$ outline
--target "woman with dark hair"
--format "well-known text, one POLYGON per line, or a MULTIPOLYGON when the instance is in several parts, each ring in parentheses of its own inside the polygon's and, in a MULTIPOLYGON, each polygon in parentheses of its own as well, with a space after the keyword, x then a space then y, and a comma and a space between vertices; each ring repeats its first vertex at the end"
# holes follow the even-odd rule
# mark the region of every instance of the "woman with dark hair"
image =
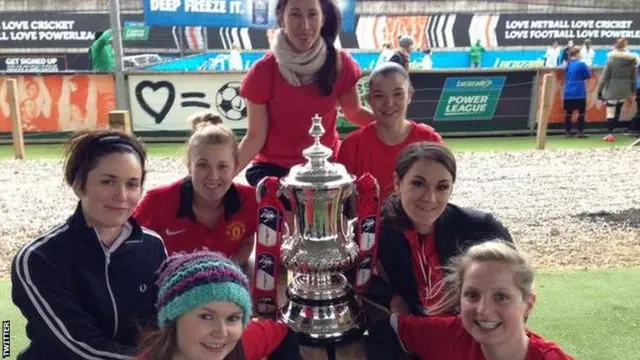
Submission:
POLYGON ((313 115, 319 114, 326 132, 321 139, 322 143, 332 149, 335 157, 340 143, 336 126, 338 104, 349 121, 359 125, 366 125, 374 120, 370 111, 362 107, 355 85, 361 76, 361 71, 354 60, 347 52, 335 50, 334 43, 342 25, 340 10, 332 0, 277 0, 276 13, 279 28, 272 43, 271 50, 250 69, 243 79, 241 93, 247 102, 248 124, 247 133, 240 145, 237 169, 238 173, 253 160, 254 164, 247 170, 246 176, 249 183, 254 186, 265 176, 284 177, 293 165, 305 162, 301 151, 313 143, 308 133, 313 115))
POLYGON ((69 139, 65 155, 64 178, 79 200, 74 213, 66 220, 21 249, 12 263, 12 293, 13 301, 27 320, 26 332, 31 344, 16 357, 20 360, 41 359, 125 359, 138 352, 136 341, 138 328, 155 320, 155 272, 167 255, 161 237, 141 227, 130 215, 141 198, 145 172, 146 154, 141 143, 131 136, 115 131, 79 131, 69 139))
POLYGON ((395 193, 389 197, 383 208, 379 238, 378 259, 378 272, 381 277, 374 277, 368 298, 396 313, 408 313, 416 315, 429 315, 426 310, 438 302, 442 296, 442 280, 446 274, 442 268, 448 265, 450 259, 464 251, 469 246, 496 238, 512 241, 508 230, 490 214, 457 206, 449 202, 457 172, 457 165, 453 154, 445 147, 436 143, 423 141, 410 144, 399 154, 394 173, 395 193))

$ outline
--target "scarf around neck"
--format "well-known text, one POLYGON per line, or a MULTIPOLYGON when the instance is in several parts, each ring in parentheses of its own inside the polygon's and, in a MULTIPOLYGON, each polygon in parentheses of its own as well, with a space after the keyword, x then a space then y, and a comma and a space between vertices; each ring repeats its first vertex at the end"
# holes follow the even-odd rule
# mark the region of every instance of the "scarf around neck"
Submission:
POLYGON ((307 85, 315 82, 315 75, 324 64, 327 54, 327 50, 325 42, 323 38, 319 37, 312 48, 302 53, 296 52, 287 40, 283 30, 278 28, 271 49, 277 61, 279 70, 288 83, 296 87, 307 85))

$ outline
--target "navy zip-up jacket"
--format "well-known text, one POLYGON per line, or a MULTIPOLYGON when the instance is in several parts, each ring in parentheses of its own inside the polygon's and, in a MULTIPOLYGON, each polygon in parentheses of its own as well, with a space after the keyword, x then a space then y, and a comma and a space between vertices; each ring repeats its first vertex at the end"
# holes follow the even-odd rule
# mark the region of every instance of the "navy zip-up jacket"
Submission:
POLYGON ((79 205, 74 214, 66 221, 21 249, 12 262, 12 300, 27 319, 26 332, 31 342, 18 356, 17 360, 126 359, 138 352, 136 345, 139 327, 155 326, 155 302, 157 294, 155 272, 166 257, 166 251, 161 238, 156 234, 139 226, 132 217, 123 228, 123 232, 109 248, 105 247, 93 228, 88 227, 79 205))

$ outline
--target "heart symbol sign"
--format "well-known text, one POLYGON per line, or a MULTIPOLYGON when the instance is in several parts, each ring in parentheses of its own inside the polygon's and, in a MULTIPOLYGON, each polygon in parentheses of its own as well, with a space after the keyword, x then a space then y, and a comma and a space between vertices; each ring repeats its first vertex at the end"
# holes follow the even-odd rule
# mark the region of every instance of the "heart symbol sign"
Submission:
POLYGON ((154 118, 156 124, 160 124, 165 118, 169 112, 176 98, 175 89, 174 85, 168 81, 162 81, 154 82, 146 80, 139 82, 135 88, 135 95, 136 99, 143 110, 152 117, 154 118), (158 101, 157 98, 160 96, 155 93, 159 90, 165 88, 167 89, 168 94, 165 99, 158 101), (149 103, 153 104, 162 102, 161 101, 165 102, 164 103, 159 112, 151 107, 149 103), (150 88, 154 92, 146 96, 150 99, 145 99, 143 92, 146 88, 150 88), (147 100, 151 100, 148 103, 147 100))

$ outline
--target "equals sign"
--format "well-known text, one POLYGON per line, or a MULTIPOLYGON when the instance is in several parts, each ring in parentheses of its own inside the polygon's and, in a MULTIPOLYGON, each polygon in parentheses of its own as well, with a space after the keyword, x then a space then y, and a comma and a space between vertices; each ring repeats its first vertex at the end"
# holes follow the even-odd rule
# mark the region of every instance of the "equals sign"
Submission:
MULTIPOLYGON (((199 107, 208 109, 212 106, 208 103, 203 101, 182 101, 181 104, 182 107, 199 107)), ((205 94, 201 92, 186 92, 181 94, 181 98, 184 99, 189 99, 196 98, 203 99, 205 96, 205 94)))

